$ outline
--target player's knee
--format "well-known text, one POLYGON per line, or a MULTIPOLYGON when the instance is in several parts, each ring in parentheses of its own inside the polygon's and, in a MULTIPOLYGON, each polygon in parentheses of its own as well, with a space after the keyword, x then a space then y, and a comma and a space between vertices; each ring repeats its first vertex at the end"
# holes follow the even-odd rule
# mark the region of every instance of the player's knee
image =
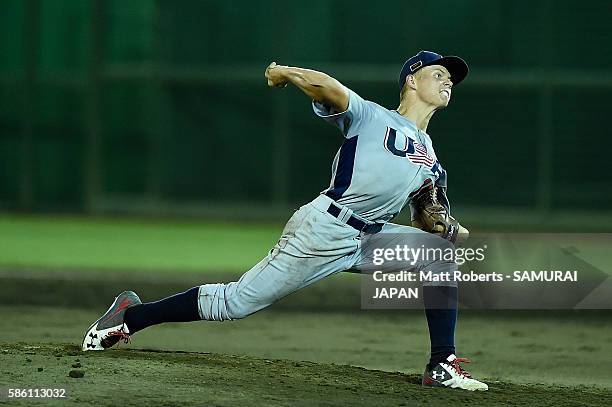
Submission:
POLYGON ((269 302, 261 298, 247 296, 245 294, 235 290, 235 283, 227 284, 210 284, 202 285, 200 291, 199 304, 201 317, 205 320, 218 321, 235 320, 242 319, 268 306, 269 302))
POLYGON ((422 269, 423 271, 430 272, 432 276, 431 280, 424 282, 423 286, 436 286, 440 285, 451 286, 457 286, 455 279, 455 273, 459 268, 455 261, 455 246, 449 241, 431 234, 426 246, 431 255, 427 256, 426 263, 422 269))

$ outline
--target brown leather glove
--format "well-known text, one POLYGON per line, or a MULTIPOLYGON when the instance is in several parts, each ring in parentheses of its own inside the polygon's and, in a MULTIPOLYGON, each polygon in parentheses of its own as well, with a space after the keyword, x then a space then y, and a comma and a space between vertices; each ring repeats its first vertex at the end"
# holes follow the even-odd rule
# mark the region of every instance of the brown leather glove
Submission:
POLYGON ((467 232, 467 229, 463 228, 459 225, 458 221, 448 214, 447 210, 438 200, 437 193, 437 189, 432 182, 428 182, 411 195, 412 226, 425 231, 436 234, 452 243, 456 243, 461 229, 467 232))

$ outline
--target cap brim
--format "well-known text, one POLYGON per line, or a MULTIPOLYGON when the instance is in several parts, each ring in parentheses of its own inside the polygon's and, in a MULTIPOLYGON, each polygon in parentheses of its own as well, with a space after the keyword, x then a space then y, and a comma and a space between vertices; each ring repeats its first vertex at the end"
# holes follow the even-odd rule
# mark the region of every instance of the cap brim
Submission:
POLYGON ((469 71, 468 65, 462 58, 455 56, 445 56, 440 59, 433 61, 429 64, 426 64, 426 66, 436 65, 440 65, 445 67, 449 72, 451 76, 451 80, 455 86, 456 85, 465 79, 469 71))

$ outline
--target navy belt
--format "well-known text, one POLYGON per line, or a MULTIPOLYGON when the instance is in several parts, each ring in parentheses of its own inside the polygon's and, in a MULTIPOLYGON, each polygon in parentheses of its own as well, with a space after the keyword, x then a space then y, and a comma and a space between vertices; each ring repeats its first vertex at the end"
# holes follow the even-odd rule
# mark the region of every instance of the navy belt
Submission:
MULTIPOLYGON (((384 224, 376 223, 367 223, 351 215, 345 223, 350 226, 359 231, 370 234, 374 234, 380 232, 384 224)), ((327 212, 336 218, 340 215, 342 209, 332 203, 331 203, 327 210, 327 212)))

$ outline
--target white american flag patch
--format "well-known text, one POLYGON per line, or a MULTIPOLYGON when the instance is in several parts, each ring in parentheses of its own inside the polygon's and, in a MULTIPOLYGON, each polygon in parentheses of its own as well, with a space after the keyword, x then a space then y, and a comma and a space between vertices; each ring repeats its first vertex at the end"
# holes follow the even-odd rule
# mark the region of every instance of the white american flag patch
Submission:
POLYGON ((429 155, 426 146, 415 141, 413 143, 414 149, 414 153, 407 153, 407 156, 413 163, 423 165, 430 167, 434 165, 435 159, 429 155))

